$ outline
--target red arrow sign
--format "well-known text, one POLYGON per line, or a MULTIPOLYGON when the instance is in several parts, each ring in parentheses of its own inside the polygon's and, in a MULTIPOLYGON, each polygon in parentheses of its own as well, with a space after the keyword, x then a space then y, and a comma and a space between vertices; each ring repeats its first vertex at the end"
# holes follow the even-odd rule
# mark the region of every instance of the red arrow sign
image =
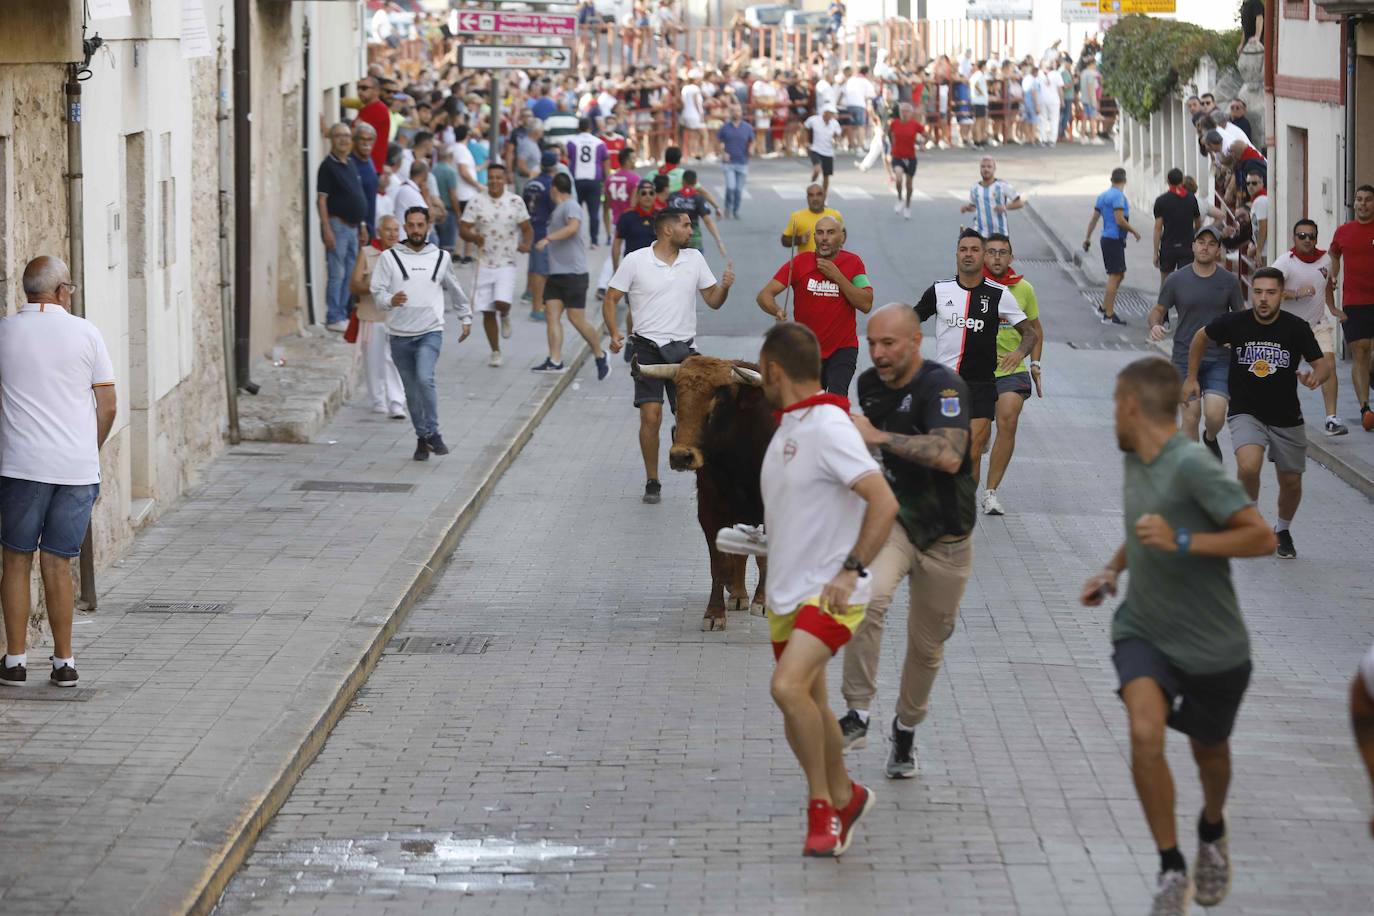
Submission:
POLYGON ((457 34, 488 34, 566 37, 573 36, 576 31, 576 15, 527 13, 468 10, 457 14, 457 34))

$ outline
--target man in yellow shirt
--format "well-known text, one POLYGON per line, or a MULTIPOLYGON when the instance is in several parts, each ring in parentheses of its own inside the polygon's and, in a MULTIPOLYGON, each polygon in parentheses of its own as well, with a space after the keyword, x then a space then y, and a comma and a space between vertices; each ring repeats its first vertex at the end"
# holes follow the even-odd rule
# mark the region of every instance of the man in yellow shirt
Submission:
POLYGON ((781 238, 781 245, 795 253, 812 252, 816 250, 814 231, 816 223, 825 216, 832 217, 843 226, 843 218, 839 211, 826 206, 826 193, 821 185, 813 183, 806 188, 808 208, 792 212, 781 238))

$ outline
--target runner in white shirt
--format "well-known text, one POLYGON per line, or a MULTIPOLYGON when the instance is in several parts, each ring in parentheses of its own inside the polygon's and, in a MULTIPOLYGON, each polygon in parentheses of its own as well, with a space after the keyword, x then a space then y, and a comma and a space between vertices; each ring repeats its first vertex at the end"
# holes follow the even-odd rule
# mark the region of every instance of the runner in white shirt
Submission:
POLYGON ((689 157, 700 159, 706 154, 708 142, 705 121, 705 97, 700 83, 702 75, 699 70, 694 69, 689 72, 688 81, 681 90, 682 124, 684 131, 684 153, 689 157))
MULTIPOLYGON (((1317 248, 1318 225, 1305 217, 1296 223, 1293 234, 1293 247, 1275 260, 1273 266, 1281 271, 1285 278, 1282 308, 1308 321, 1324 355, 1334 355, 1336 348, 1336 322, 1346 319, 1344 311, 1335 305, 1334 289, 1327 282, 1331 272, 1331 260, 1326 251, 1317 248)), ((1335 372, 1323 383, 1323 395, 1326 412, 1325 431, 1328 436, 1346 435, 1349 429, 1341 422, 1337 413, 1338 380, 1335 372)))
POLYGON ((842 130, 837 117, 837 108, 833 105, 825 105, 819 113, 810 117, 803 123, 809 134, 808 154, 813 167, 811 178, 812 183, 821 183, 823 189, 828 193, 829 180, 834 171, 835 137, 839 136, 842 130))
MULTIPOLYGON (((618 326, 617 307, 622 298, 628 298, 634 331, 631 341, 634 356, 640 365, 676 364, 695 352, 691 347, 696 333, 696 298, 698 293, 710 309, 722 308, 736 276, 729 261, 718 283, 700 252, 689 247, 692 231, 687 212, 663 209, 654 215, 655 243, 625 255, 611 280, 602 306, 612 354, 620 352, 626 341, 618 326)), ((675 410, 676 393, 670 382, 641 376, 635 378, 635 405, 640 413, 639 441, 647 478, 643 501, 658 504, 662 495, 657 466, 664 395, 675 410)))
POLYGON ((776 325, 766 333, 759 362, 766 398, 783 415, 765 454, 761 474, 769 557, 767 600, 770 635, 777 664, 770 690, 785 719, 788 740, 806 775, 809 790, 808 825, 803 856, 838 856, 849 847, 854 823, 874 805, 873 792, 851 780, 844 765, 841 731, 828 705, 824 667, 862 621, 871 591, 871 578, 865 568, 885 543, 897 514, 898 505, 880 469, 849 416, 847 399, 822 392, 820 346, 814 332, 802 325, 789 322, 776 325))

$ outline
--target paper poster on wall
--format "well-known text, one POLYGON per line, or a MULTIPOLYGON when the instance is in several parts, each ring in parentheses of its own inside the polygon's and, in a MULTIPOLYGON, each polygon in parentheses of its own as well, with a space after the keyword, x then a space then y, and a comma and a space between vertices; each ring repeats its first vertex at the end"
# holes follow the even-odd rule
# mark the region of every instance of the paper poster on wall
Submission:
POLYGON ((131 16, 129 0, 87 0, 91 19, 96 20, 123 17, 131 16))
POLYGON ((213 49, 204 8, 204 0, 181 0, 182 25, 181 30, 181 49, 184 60, 211 55, 213 49))

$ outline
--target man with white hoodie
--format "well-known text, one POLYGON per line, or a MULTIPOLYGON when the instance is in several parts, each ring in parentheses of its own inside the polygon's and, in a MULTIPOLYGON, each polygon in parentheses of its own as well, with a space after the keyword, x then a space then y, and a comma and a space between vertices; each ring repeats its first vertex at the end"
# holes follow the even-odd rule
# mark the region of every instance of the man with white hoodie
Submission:
POLYGON ((369 287, 374 301, 384 312, 393 360, 402 380, 408 409, 418 440, 413 460, 426 461, 431 453, 444 456, 450 452, 439 433, 434 372, 442 345, 446 288, 454 297, 462 327, 460 343, 470 335, 472 320, 468 300, 452 271, 451 255, 429 242, 430 220, 428 209, 416 206, 404 212, 405 241, 390 248, 377 262, 369 287))

